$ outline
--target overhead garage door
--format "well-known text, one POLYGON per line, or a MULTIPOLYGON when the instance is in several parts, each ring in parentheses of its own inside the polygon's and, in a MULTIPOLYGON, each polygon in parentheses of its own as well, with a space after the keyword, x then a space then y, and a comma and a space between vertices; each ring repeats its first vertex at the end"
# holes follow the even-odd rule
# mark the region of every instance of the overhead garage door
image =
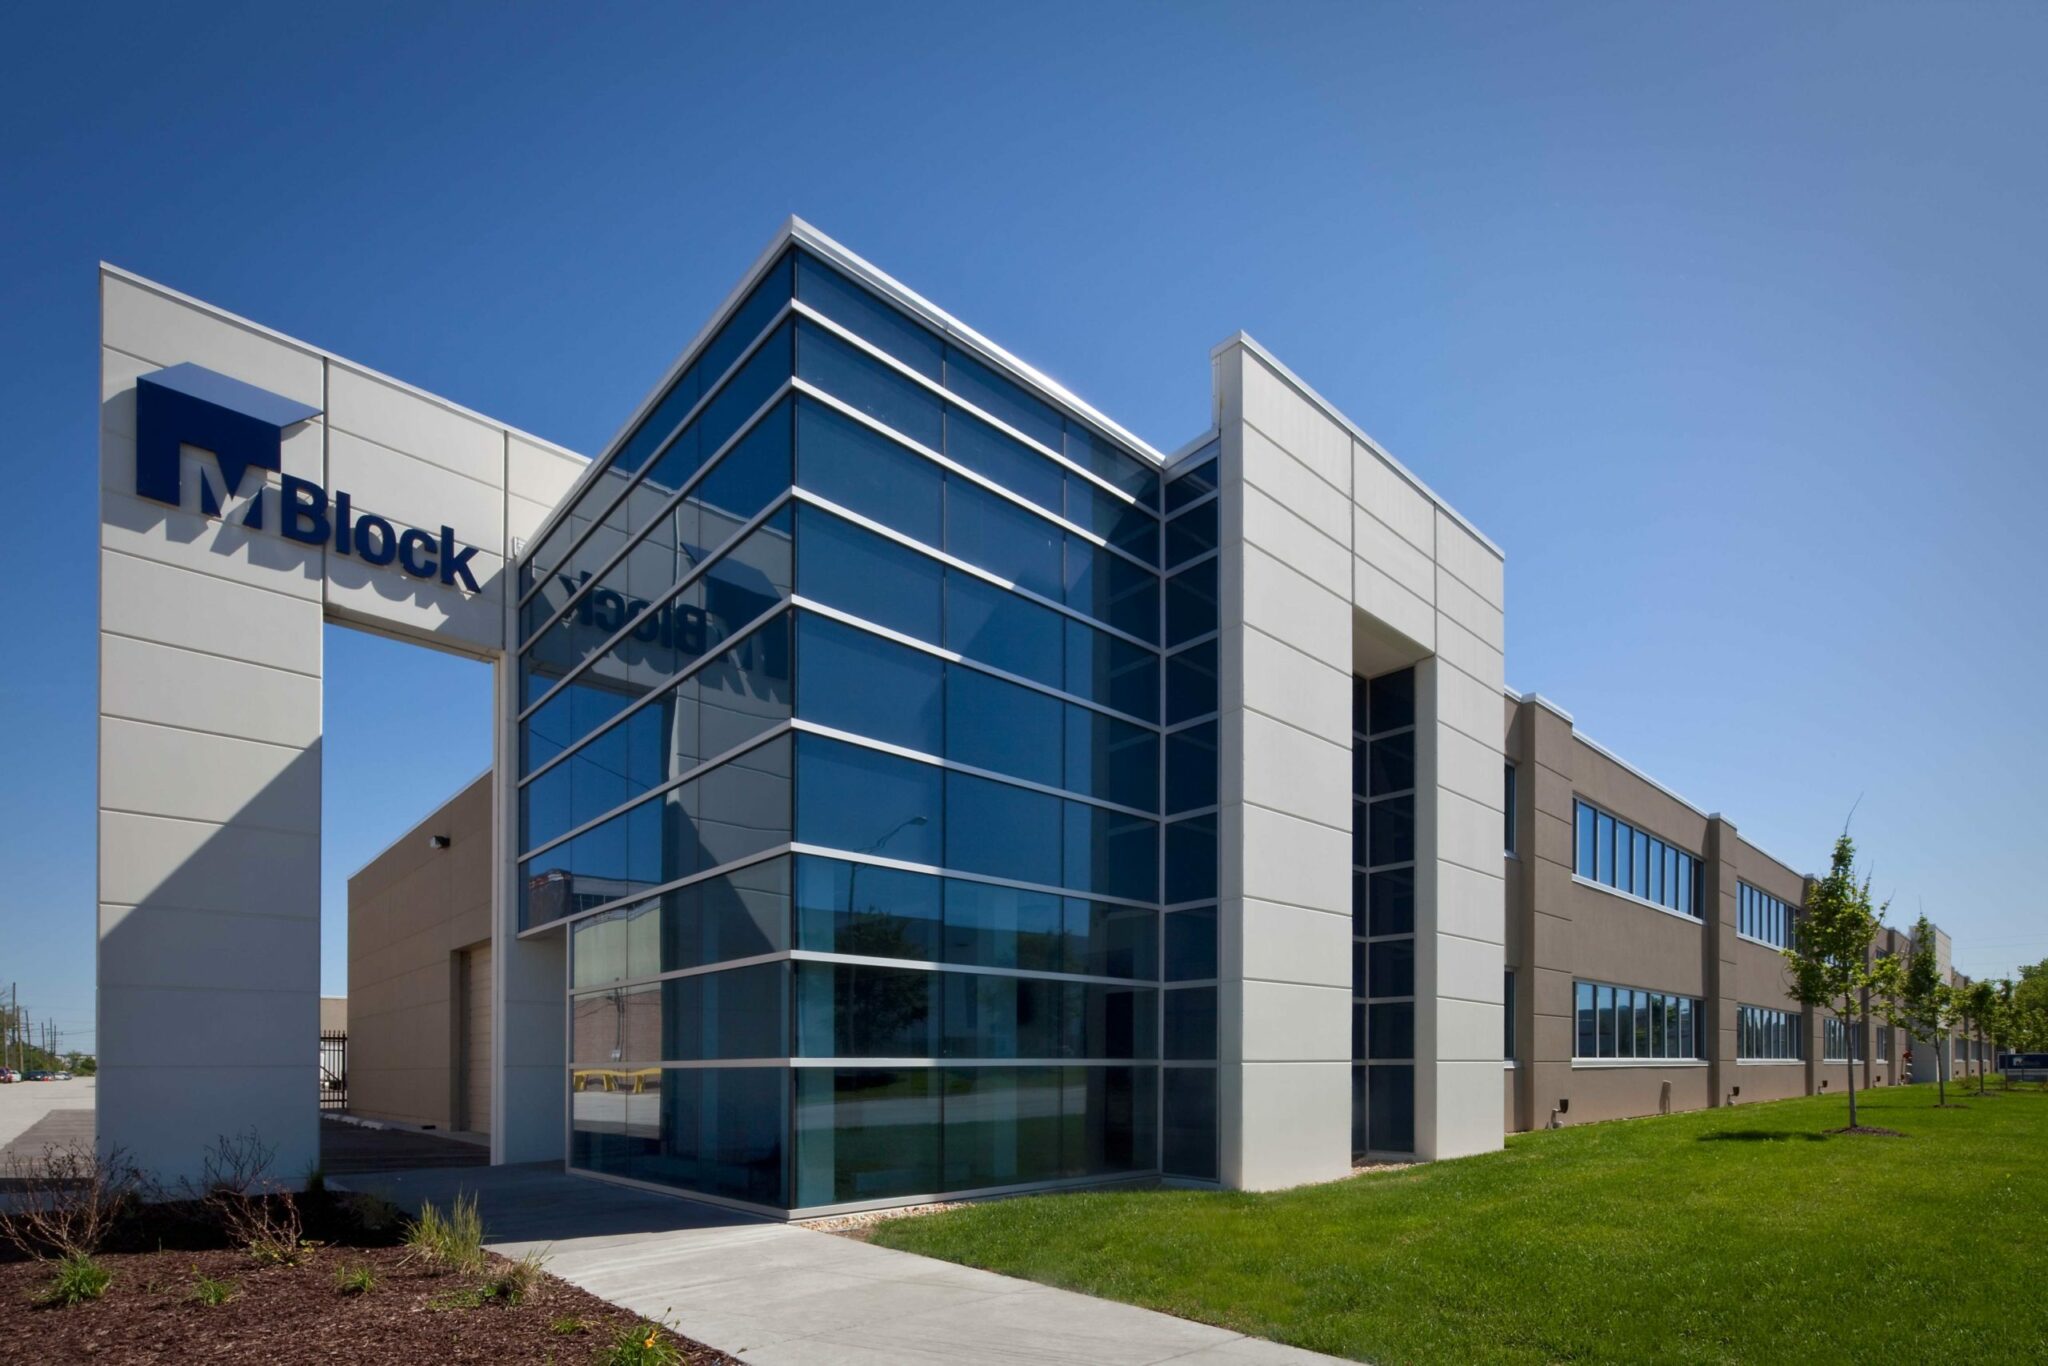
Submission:
POLYGON ((458 1127, 472 1132, 489 1133, 491 1106, 491 945, 482 944, 462 952, 462 1046, 461 1050, 463 1113, 458 1127))

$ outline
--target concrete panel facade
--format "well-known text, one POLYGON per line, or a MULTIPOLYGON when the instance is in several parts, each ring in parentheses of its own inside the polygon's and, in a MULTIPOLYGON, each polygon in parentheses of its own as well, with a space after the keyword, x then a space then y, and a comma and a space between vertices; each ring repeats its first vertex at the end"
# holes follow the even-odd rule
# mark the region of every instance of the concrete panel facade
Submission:
MULTIPOLYGON (((118 270, 101 269, 99 873, 100 1136, 169 1181, 197 1174, 204 1148, 220 1134, 253 1130, 276 1149, 277 1172, 304 1171, 317 1156, 322 627, 332 620, 493 661, 506 647, 508 537, 531 528, 582 470, 582 459, 307 345, 118 270), (277 473, 254 469, 229 489, 214 452, 187 443, 180 449, 181 502, 175 506, 138 496, 136 384, 142 376, 188 362, 315 410, 281 432, 277 473), (476 592, 281 535, 283 475, 351 494, 357 511, 475 547, 476 592), (206 487, 215 488, 219 514, 201 504, 206 487)), ((357 1028, 386 1027, 373 985, 357 1028)), ((560 1088, 541 1119, 560 1148, 560 1088)), ((559 948, 532 954, 559 970, 559 948)))
POLYGON ((1271 1188, 1342 1175, 1352 1163, 1352 697, 1361 633, 1372 637, 1388 668, 1417 663, 1423 718, 1419 752, 1416 1149, 1421 1156, 1451 1156, 1498 1146, 1503 886, 1498 860, 1501 805, 1499 718, 1502 584, 1499 555, 1258 345, 1239 336, 1213 355, 1219 424, 1221 749, 1222 1182, 1233 1187, 1271 1188), (1438 655, 1438 640, 1456 633, 1456 656, 1438 655))

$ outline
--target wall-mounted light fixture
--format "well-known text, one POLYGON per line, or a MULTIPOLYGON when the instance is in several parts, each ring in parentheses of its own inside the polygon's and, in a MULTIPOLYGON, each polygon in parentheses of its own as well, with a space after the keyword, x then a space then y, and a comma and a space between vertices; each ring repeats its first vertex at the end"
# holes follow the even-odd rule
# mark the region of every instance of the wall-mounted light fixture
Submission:
POLYGON ((431 850, 446 850, 450 845, 450 837, 442 834, 431 835, 429 842, 431 850))

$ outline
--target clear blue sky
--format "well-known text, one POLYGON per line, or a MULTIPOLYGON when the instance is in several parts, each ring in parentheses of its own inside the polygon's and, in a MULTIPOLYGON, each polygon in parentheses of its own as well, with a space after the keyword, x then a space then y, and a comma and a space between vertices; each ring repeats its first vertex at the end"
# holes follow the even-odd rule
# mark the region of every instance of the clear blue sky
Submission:
MULTIPOLYGON (((1508 680, 1557 699, 1591 735, 1793 863, 1818 868, 1847 810, 1898 920, 1924 908, 1956 935, 1962 967, 1984 973, 2048 955, 2040 863, 2048 637, 2039 600, 2048 377, 2048 9, 2017 5, 1134 5, 994 6, 34 6, 0 20, 0 371, 10 508, 0 554, 18 606, 0 693, 0 976, 73 1035, 90 1026, 94 884, 96 260, 106 258, 582 451, 608 436, 789 212, 798 212, 1164 446, 1206 425, 1209 347, 1243 327, 1334 400, 1508 550, 1508 680)), ((481 668, 330 630, 326 983, 345 982, 338 899, 345 874, 489 760, 481 668)))

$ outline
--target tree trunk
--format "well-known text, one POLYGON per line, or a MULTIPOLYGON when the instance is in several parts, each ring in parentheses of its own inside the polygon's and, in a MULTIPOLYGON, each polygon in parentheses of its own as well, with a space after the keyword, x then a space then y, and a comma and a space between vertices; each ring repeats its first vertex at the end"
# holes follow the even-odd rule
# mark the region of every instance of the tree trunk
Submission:
POLYGON ((1849 1116, 1849 1126, 1852 1130, 1858 1126, 1855 1068, 1854 1054, 1859 1051, 1856 1045, 1857 1036, 1854 1017, 1850 1017, 1848 1035, 1845 1048, 1846 1061, 1845 1068, 1848 1084, 1849 1116))
POLYGON ((1938 1108, 1946 1108, 1945 1091, 1946 1074, 1948 1069, 1948 1062, 1945 1045, 1937 1029, 1934 1044, 1937 1051, 1938 1108))

